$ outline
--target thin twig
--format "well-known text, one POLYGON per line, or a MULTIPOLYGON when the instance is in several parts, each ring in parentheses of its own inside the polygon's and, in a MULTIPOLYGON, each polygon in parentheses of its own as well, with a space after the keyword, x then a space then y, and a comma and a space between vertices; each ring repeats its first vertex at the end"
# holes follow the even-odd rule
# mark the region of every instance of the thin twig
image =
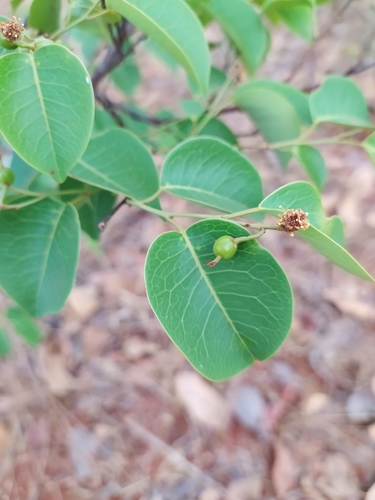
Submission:
POLYGON ((106 227, 108 223, 114 215, 118 212, 121 207, 127 203, 127 197, 125 197, 120 203, 116 205, 109 215, 108 215, 103 219, 100 221, 98 225, 99 229, 103 231, 106 227))

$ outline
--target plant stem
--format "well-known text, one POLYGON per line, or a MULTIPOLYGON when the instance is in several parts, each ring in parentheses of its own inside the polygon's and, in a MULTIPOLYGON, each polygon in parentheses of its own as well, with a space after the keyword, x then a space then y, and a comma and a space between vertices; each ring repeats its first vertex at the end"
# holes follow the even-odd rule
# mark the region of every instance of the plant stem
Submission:
MULTIPOLYGON (((101 4, 101 0, 99 0, 82 16, 71 23, 60 29, 51 35, 51 39, 54 40, 58 39, 61 35, 73 27, 76 26, 82 22, 83 22, 90 19, 90 14, 101 4)), ((101 15, 105 14, 107 11, 102 10, 104 11, 99 14, 101 15)), ((96 15, 92 17, 94 18, 95 17, 99 17, 99 15, 96 15)))
POLYGON ((235 238, 234 238, 233 242, 237 244, 239 243, 253 240, 258 238, 264 234, 266 230, 263 226, 257 233, 246 236, 235 238))
POLYGON ((38 198, 34 198, 31 200, 17 204, 12 204, 8 205, 2 204, 4 205, 0 205, 0 211, 1 209, 6 210, 10 210, 12 209, 17 210, 33 204, 38 202, 42 200, 43 198, 44 197, 40 197, 38 198))

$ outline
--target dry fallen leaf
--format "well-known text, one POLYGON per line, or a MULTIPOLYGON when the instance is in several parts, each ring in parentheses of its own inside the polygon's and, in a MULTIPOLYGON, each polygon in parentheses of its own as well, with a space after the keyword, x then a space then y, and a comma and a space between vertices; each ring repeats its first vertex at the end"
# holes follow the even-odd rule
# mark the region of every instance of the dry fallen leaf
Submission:
POLYGON ((97 296, 97 288, 90 285, 75 287, 71 292, 68 299, 68 305, 72 308, 74 312, 80 319, 82 321, 89 319, 99 306, 99 300, 97 296))
POLYGON ((177 373, 175 380, 175 387, 177 395, 183 405, 188 412, 191 418, 198 423, 203 424, 213 429, 221 431, 225 429, 229 423, 230 415, 229 406, 227 402, 219 392, 205 381, 197 372, 185 372, 177 373))

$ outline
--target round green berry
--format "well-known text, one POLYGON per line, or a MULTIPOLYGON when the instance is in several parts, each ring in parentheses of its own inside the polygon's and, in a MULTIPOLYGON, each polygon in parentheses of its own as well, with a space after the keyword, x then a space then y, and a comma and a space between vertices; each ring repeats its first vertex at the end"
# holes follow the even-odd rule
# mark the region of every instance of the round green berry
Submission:
POLYGON ((13 171, 8 168, 1 166, 0 167, 0 185, 4 185, 9 186, 12 184, 13 184, 15 178, 14 175, 13 171))
POLYGON ((237 245, 234 240, 231 236, 223 236, 216 240, 213 247, 213 253, 218 256, 225 260, 231 259, 237 251, 237 245))

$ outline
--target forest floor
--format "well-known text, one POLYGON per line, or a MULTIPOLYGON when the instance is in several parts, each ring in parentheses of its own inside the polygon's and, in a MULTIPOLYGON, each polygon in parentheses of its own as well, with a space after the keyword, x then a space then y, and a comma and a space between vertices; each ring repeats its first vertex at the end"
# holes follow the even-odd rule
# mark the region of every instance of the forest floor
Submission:
MULTIPOLYGON (((332 266, 303 242, 286 234, 266 234, 262 241, 282 265, 291 282, 295 297, 294 320, 290 335, 276 355, 267 361, 257 363, 226 383, 210 383, 197 374, 165 334, 147 303, 142 272, 148 247, 157 235, 169 229, 161 220, 126 206, 113 218, 104 233, 100 250, 83 241, 77 283, 62 313, 43 319, 46 341, 33 351, 16 340, 14 353, 0 364, 0 500, 277 500, 375 500, 375 492, 367 492, 375 480, 375 288, 332 266)), ((277 29, 270 55, 260 75, 282 81, 293 75, 292 82, 302 89, 319 84, 327 73, 342 74, 369 55, 375 32, 375 11, 370 0, 357 0, 324 6, 321 17, 321 36, 312 48, 283 29, 277 29)), ((363 151, 349 147, 327 146, 322 149, 329 173, 322 201, 329 215, 336 213, 345 221, 347 247, 371 274, 375 276, 375 168, 363 151)), ((151 113, 189 96, 183 73, 173 74, 140 48, 137 54, 144 81, 135 98, 151 113)), ((245 150, 262 177, 267 194, 287 182, 305 179, 301 170, 293 163, 285 174, 271 155, 245 150)), ((353 77, 375 108, 375 68, 353 77)), ((221 116, 236 134, 245 136, 253 129, 248 119, 238 113, 221 116)), ((188 204, 166 197, 164 205, 182 211, 188 204)), ((245 149, 252 139, 241 137, 245 149)))

